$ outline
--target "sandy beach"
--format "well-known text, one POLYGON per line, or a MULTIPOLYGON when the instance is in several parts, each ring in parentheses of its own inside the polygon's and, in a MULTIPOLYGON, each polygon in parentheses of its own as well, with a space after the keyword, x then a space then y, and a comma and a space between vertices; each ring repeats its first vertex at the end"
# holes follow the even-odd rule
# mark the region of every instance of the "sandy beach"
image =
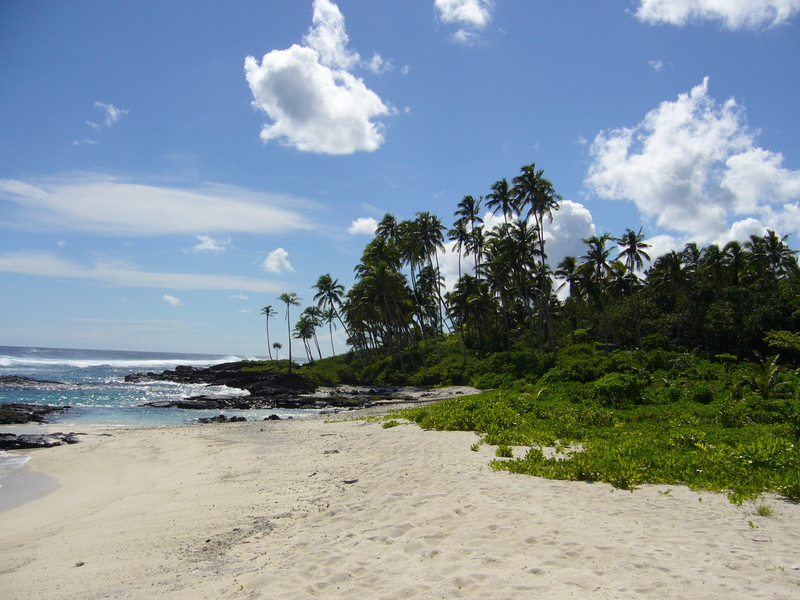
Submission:
POLYGON ((336 417, 162 428, 96 429, 75 445, 31 452, 30 468, 57 478, 61 486, 44 496, 0 514, 0 599, 121 599, 334 598, 373 599, 428 598, 622 598, 793 599, 800 596, 800 506, 769 497, 760 502, 773 508, 771 517, 756 516, 754 505, 733 506, 724 495, 694 492, 682 487, 646 486, 631 493, 600 484, 552 481, 491 470, 494 447, 469 448, 479 439, 472 433, 423 431, 411 423, 385 429, 378 420, 352 420, 350 412, 336 417))

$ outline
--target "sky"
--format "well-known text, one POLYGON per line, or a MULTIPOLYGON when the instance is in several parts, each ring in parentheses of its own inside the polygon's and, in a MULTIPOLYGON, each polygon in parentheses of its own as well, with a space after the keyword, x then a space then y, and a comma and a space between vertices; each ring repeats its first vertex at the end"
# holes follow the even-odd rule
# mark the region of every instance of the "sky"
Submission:
MULTIPOLYGON (((270 323, 271 339, 286 346, 287 328, 280 293, 297 293, 303 305, 292 308, 292 322, 313 300, 313 284, 326 272, 349 288, 354 268, 384 213, 403 220, 429 210, 451 228, 457 204, 465 196, 485 197, 494 181, 514 178, 525 164, 541 168, 564 200, 546 234, 549 262, 584 253, 583 237, 641 229, 652 245, 652 258, 690 242, 721 243, 774 229, 800 249, 800 0, 305 0, 279 1, 71 0, 0 1, 0 344, 266 356, 264 305, 280 312, 270 323)), ((455 281, 459 257, 451 251, 440 257, 449 285, 455 281)), ((333 342, 337 352, 344 348, 344 332, 336 331, 333 342)), ((329 335, 320 330, 320 344, 330 353, 329 335)))

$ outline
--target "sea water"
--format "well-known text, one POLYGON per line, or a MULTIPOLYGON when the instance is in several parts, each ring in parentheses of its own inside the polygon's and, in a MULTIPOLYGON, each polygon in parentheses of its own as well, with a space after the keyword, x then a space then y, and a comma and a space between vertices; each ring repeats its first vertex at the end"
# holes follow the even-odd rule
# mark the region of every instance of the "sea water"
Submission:
MULTIPOLYGON (((273 413, 285 418, 307 416, 319 411, 278 409, 272 410, 193 410, 174 408, 154 408, 141 405, 147 403, 179 399, 198 395, 213 396, 248 395, 247 391, 225 387, 155 381, 132 383, 124 381, 125 374, 159 372, 181 365, 203 367, 255 357, 212 355, 0 346, 0 375, 7 376, 15 375, 43 381, 53 381, 59 384, 44 383, 21 386, 0 384, 0 403, 17 403, 71 406, 66 412, 48 415, 50 431, 79 432, 81 425, 126 426, 175 426, 195 423, 198 418, 215 416, 221 414, 243 416, 250 420, 261 420, 273 413)), ((23 465, 27 458, 23 454, 0 452, 0 477, 23 465)), ((28 433, 39 427, 0 426, 0 432, 28 433)))

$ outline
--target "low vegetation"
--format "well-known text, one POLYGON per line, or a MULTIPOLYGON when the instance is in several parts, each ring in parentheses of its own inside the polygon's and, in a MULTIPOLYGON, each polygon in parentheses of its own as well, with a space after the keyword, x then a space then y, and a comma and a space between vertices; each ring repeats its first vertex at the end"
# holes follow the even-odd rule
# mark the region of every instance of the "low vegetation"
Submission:
POLYGON ((470 397, 453 399, 405 411, 402 416, 426 428, 445 430, 468 430, 480 433, 484 443, 498 446, 497 457, 511 457, 510 446, 528 447, 524 458, 493 461, 494 468, 557 479, 606 482, 625 490, 646 483, 688 486, 697 490, 726 491, 733 502, 741 502, 769 492, 800 501, 800 380, 795 372, 781 367, 772 357, 750 363, 725 356, 710 360, 675 351, 618 351, 607 355, 585 345, 566 349, 557 366, 535 381, 518 380, 497 390, 470 397), (562 451, 553 458, 546 458, 543 448, 555 446, 562 451))

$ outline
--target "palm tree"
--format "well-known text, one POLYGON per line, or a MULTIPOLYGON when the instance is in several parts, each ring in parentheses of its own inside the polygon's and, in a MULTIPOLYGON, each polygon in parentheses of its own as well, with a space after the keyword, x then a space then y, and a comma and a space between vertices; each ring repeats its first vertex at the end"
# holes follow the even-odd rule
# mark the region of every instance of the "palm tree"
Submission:
POLYGON ((331 343, 332 352, 331 356, 335 356, 335 351, 333 335, 333 331, 336 327, 334 322, 338 317, 338 312, 334 309, 330 308, 322 311, 322 318, 323 322, 329 324, 329 332, 331 343))
POLYGON ((282 347, 283 346, 279 342, 275 342, 272 344, 272 348, 276 350, 275 360, 277 361, 279 357, 279 351, 282 347))
POLYGON ((684 256, 673 250, 655 260, 654 264, 647 274, 648 282, 653 289, 663 289, 674 298, 674 313, 676 317, 676 343, 680 344, 681 336, 681 320, 682 304, 685 304, 689 282, 689 275, 692 269, 684 260, 684 256))
POLYGON ((304 309, 301 316, 305 318, 310 322, 312 336, 321 360, 322 356, 320 347, 316 333, 316 328, 322 325, 322 309, 317 306, 309 306, 304 309))
POLYGON ((557 351, 552 318, 549 308, 549 296, 546 297, 545 292, 548 286, 544 285, 546 278, 546 263, 544 221, 546 216, 551 223, 553 212, 558 210, 561 198, 555 191, 552 183, 547 179, 543 177, 543 169, 536 169, 535 164, 521 167, 521 173, 513 179, 512 195, 517 199, 517 207, 521 212, 523 207, 528 206, 527 219, 533 215, 538 236, 539 248, 539 277, 541 282, 539 303, 544 312, 548 328, 553 354, 557 356, 557 351))
POLYGON ((315 326, 312 319, 306 315, 302 315, 296 324, 294 330, 294 339, 302 339, 307 356, 308 362, 313 362, 313 356, 309 340, 313 338, 315 326))
POLYGON ((338 319, 348 337, 349 333, 337 310, 341 307, 345 289, 343 285, 338 282, 338 279, 333 279, 328 273, 319 277, 317 283, 311 287, 319 291, 313 296, 317 304, 324 311, 330 311, 334 317, 327 321, 331 335, 332 350, 333 348, 333 339, 332 334, 333 324, 333 318, 338 318, 338 319))
POLYGON ((388 241, 393 242, 396 240, 398 233, 398 224, 394 215, 390 213, 386 213, 378 225, 375 235, 384 238, 388 241))
POLYGON ((582 240, 589 247, 586 255, 581 256, 585 261, 586 270, 590 273, 589 280, 595 284, 600 300, 602 312, 604 341, 606 352, 608 352, 609 346, 605 297, 607 276, 610 270, 609 255, 612 249, 605 246, 612 238, 611 234, 607 233, 600 236, 595 235, 582 240))
POLYGON ((288 373, 292 374, 292 346, 291 339, 292 341, 290 314, 290 306, 299 306, 301 298, 298 297, 296 293, 283 293, 277 298, 286 304, 286 317, 288 336, 288 344, 289 362, 288 373))
POLYGON ((466 195, 458 204, 454 216, 459 217, 459 221, 469 225, 468 229, 469 237, 464 242, 464 246, 467 252, 471 252, 475 259, 475 272, 477 276, 480 259, 480 253, 482 250, 482 225, 484 221, 480 216, 482 197, 477 200, 472 195, 466 195))
POLYGON ((461 278, 461 268, 462 250, 468 247, 471 240, 471 232, 467 227, 463 219, 459 219, 454 223, 454 227, 448 231, 448 240, 455 242, 453 247, 458 255, 458 277, 461 278))
POLYGON ((627 269, 624 278, 627 279, 632 278, 627 287, 633 309, 639 348, 642 348, 642 335, 637 303, 635 296, 635 292, 638 288, 638 277, 635 271, 643 269, 645 259, 650 262, 650 257, 645 250, 651 246, 645 242, 641 227, 638 233, 628 228, 625 233, 617 242, 622 249, 618 254, 617 259, 622 258, 627 269))
POLYGON ((724 257, 724 263, 726 267, 727 275, 731 285, 736 286, 740 285, 743 273, 746 268, 746 257, 741 244, 737 240, 732 240, 726 244, 723 249, 724 257))
POLYGON ((277 311, 273 310, 272 305, 267 305, 261 309, 261 314, 266 317, 266 338, 269 357, 272 361, 272 356, 270 344, 269 327, 269 319, 277 315, 277 311))
POLYGON ((487 208, 492 209, 492 214, 496 214, 498 211, 502 211, 504 218, 504 222, 508 224, 508 217, 516 214, 517 210, 516 200, 512 194, 509 184, 506 177, 494 183, 491 187, 492 192, 485 197, 487 208))

